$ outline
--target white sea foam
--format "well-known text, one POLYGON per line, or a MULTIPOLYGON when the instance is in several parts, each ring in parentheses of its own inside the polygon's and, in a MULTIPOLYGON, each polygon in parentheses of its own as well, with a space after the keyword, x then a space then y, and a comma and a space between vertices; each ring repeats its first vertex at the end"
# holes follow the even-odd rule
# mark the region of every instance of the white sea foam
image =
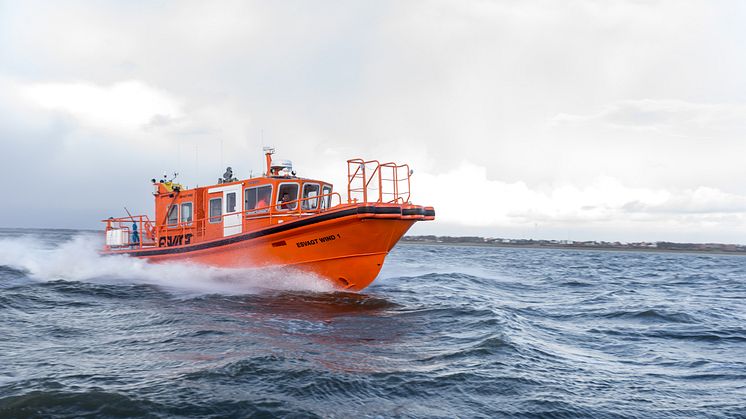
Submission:
POLYGON ((285 268, 259 268, 237 269, 219 268, 179 263, 150 263, 144 260, 125 256, 102 256, 97 252, 101 247, 101 238, 92 234, 79 234, 69 240, 61 242, 51 242, 40 237, 26 236, 0 239, 0 264, 25 271, 31 279, 39 281, 63 280, 115 284, 149 284, 159 286, 178 294, 238 294, 255 293, 268 290, 290 290, 326 292, 335 290, 332 284, 312 274, 285 268))

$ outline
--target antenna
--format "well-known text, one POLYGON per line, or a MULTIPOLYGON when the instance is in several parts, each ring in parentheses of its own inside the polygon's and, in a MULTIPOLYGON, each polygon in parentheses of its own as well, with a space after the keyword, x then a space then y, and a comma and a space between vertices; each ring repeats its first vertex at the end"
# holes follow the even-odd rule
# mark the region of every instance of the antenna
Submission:
POLYGON ((126 206, 124 208, 126 213, 127 213, 130 218, 134 220, 133 216, 131 214, 128 210, 126 206))

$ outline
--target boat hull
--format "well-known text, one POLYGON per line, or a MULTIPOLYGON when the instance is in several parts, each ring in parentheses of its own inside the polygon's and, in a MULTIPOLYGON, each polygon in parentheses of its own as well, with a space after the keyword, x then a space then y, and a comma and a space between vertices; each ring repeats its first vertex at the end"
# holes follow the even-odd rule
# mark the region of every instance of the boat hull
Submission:
POLYGON ((364 208, 358 207, 300 219, 286 221, 265 228, 196 245, 130 250, 109 251, 110 254, 126 254, 147 259, 154 262, 182 262, 233 268, 275 266, 285 266, 311 272, 330 281, 340 288, 357 291, 365 288, 377 277, 388 253, 415 222, 424 218, 424 212, 408 215, 398 206, 364 208))

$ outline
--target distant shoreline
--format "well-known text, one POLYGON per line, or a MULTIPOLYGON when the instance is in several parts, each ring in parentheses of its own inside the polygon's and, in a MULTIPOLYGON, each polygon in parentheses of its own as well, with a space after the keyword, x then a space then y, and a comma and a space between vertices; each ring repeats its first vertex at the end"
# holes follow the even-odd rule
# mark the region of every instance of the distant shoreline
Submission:
MULTIPOLYGON (((587 251, 661 253, 669 253, 703 255, 721 255, 746 256, 746 250, 735 250, 684 248, 639 247, 611 246, 606 246, 602 244, 584 245, 574 244, 557 244, 538 241, 531 243, 509 243, 490 241, 479 242, 459 237, 444 237, 446 241, 437 241, 430 239, 422 239, 422 236, 405 236, 396 244, 412 245, 456 246, 467 247, 488 247, 497 248, 530 249, 570 250, 587 251)), ((59 231, 85 233, 101 233, 97 230, 83 229, 43 228, 11 227, 0 227, 0 231, 10 232, 15 231, 37 232, 52 231, 59 231)))
POLYGON ((420 241, 401 239, 398 244, 411 245, 457 246, 466 247, 483 247, 506 248, 533 249, 568 250, 588 251, 623 252, 660 253, 694 254, 699 255, 721 255, 746 256, 746 252, 741 251, 708 250, 686 249, 639 248, 612 247, 604 246, 574 246, 552 245, 528 244, 488 243, 462 242, 448 242, 420 241))

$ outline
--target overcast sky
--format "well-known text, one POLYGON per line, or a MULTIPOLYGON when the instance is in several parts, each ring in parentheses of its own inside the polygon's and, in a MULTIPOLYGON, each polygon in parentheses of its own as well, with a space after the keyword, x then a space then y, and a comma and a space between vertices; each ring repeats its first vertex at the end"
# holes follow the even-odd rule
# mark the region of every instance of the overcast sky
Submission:
POLYGON ((150 178, 177 170, 186 186, 212 183, 229 164, 240 178, 262 172, 262 144, 275 146, 280 158, 292 159, 300 176, 333 180, 338 191, 345 191, 346 159, 354 157, 409 162, 413 168, 413 202, 436 206, 437 222, 419 223, 411 233, 563 239, 710 241, 746 244, 746 1, 582 1, 297 1, 49 2, 0 0, 0 227, 98 228, 99 220, 124 211, 152 212, 150 178))

